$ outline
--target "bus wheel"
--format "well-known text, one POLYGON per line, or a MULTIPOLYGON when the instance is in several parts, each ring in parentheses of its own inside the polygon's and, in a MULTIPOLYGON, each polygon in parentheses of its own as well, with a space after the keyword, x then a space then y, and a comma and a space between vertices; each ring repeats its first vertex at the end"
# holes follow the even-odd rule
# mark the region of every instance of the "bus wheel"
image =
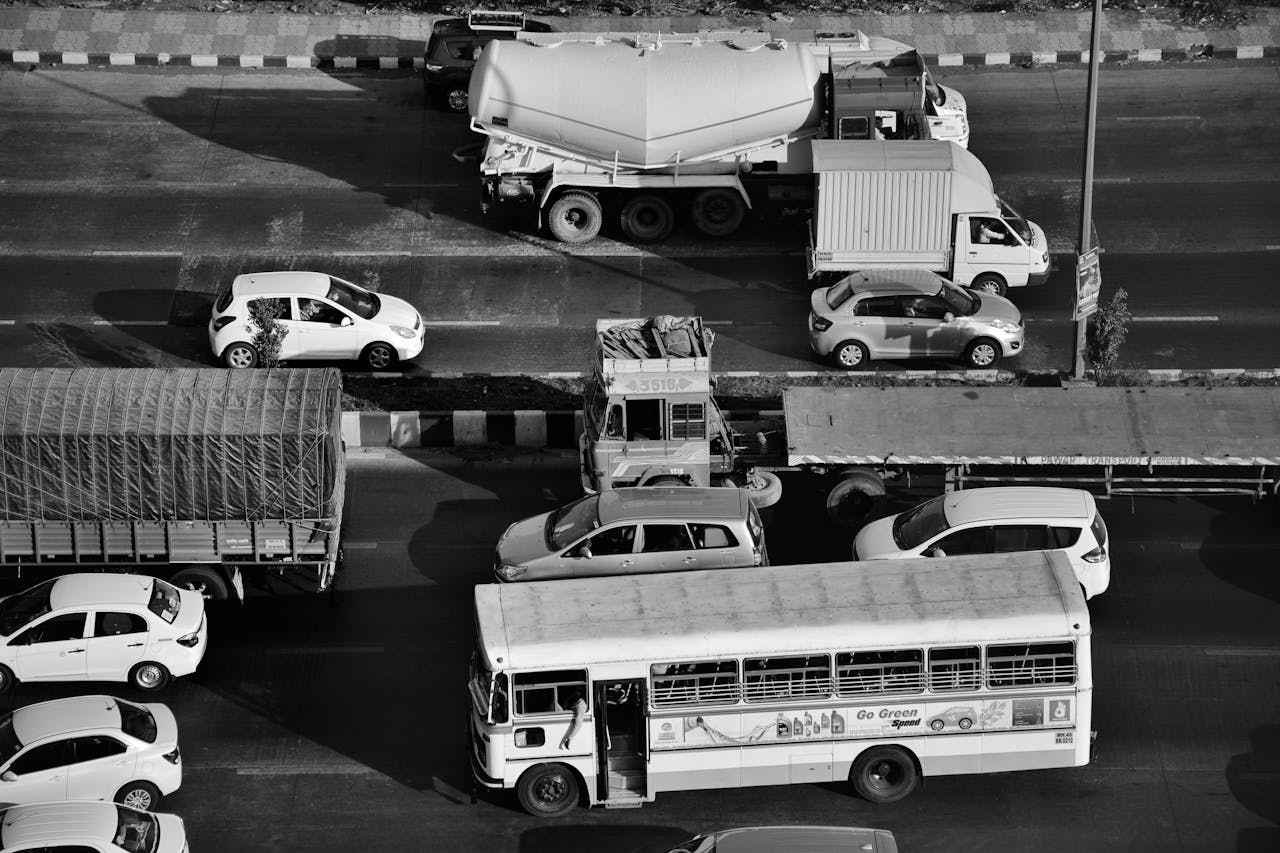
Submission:
POLYGON ((533 816, 552 817, 564 814, 571 810, 578 804, 579 794, 577 779, 572 769, 565 765, 556 763, 535 766, 523 774, 517 785, 517 794, 522 807, 533 816))
POLYGON ((840 480, 828 493, 826 503, 828 515, 832 522, 845 529, 856 529, 873 517, 885 501, 886 489, 883 480, 871 470, 853 469, 840 474, 840 480))
POLYGON ((854 765, 851 776, 854 787, 859 795, 870 802, 878 804, 896 802, 906 797, 918 787, 920 778, 915 762, 907 751, 898 746, 881 746, 872 748, 861 754, 854 765))

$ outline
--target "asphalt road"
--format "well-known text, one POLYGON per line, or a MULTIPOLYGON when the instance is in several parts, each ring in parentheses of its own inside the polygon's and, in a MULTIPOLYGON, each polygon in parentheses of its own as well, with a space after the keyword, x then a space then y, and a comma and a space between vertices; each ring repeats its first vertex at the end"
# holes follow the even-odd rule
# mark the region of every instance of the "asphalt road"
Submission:
MULTIPOLYGON (((413 75, 225 69, 0 70, 0 145, 0 280, 7 284, 0 310, 0 364, 192 365, 211 362, 203 327, 213 295, 237 272, 275 268, 320 268, 410 299, 429 322, 427 349, 407 370, 492 372, 580 370, 595 318, 698 312, 718 327, 717 370, 814 370, 804 331, 808 291, 800 231, 751 229, 720 243, 681 234, 647 251, 608 238, 574 249, 521 231, 495 231, 480 221, 474 166, 453 161, 449 153, 477 139, 460 116, 422 108, 421 86, 413 75)), ((1280 245, 1280 141, 1274 131, 1280 96, 1275 62, 1106 67, 1101 78, 1094 216, 1103 245, 1103 288, 1125 287, 1135 319, 1122 357, 1132 366, 1160 368, 1265 367, 1280 365, 1280 338, 1270 333, 1280 312, 1273 267, 1280 245)), ((1059 270, 1047 286, 1014 294, 1028 320, 1028 349, 1013 365, 1036 370, 1070 367, 1072 256, 1078 230, 1085 73, 1077 69, 941 69, 940 77, 966 93, 974 129, 972 149, 986 163, 1002 193, 1047 231, 1059 270)))
MULTIPOLYGON (((353 453, 346 533, 348 566, 333 595, 257 594, 243 607, 213 615, 209 653, 197 675, 176 682, 163 697, 179 718, 185 769, 184 787, 162 805, 185 817, 195 851, 510 851, 514 853, 627 853, 717 827, 769 823, 872 825, 893 830, 906 852, 975 850, 1272 851, 1280 844, 1280 655, 1274 627, 1280 619, 1280 583, 1274 570, 1280 547, 1274 504, 1148 499, 1103 503, 1113 542, 1112 588, 1089 603, 1094 626, 1096 762, 1080 769, 936 778, 903 803, 876 808, 839 785, 804 785, 663 794, 640 810, 581 810, 551 822, 526 816, 511 795, 484 795, 472 805, 462 721, 468 702, 464 681, 472 640, 471 586, 490 578, 493 545, 508 522, 564 503, 579 495, 573 460, 552 454, 458 456, 447 452, 368 450, 353 453)), ((785 473, 785 497, 768 531, 770 552, 777 563, 841 559, 852 538, 825 525, 816 480, 785 473)), ((9 706, 118 686, 22 685, 3 701, 9 706)))

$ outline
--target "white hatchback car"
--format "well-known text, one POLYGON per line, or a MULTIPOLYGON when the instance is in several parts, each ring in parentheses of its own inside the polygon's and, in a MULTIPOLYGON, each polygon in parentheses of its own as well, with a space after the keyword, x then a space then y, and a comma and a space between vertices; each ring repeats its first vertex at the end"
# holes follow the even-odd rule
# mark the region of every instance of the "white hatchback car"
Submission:
POLYGON ((935 497, 907 511, 868 523, 854 538, 853 559, 858 560, 945 556, 1055 549, 1065 550, 1088 599, 1105 591, 1111 580, 1107 529, 1092 494, 1083 490, 1048 487, 993 487, 957 491, 935 497))
POLYGON ((162 580, 139 575, 103 573, 70 574, 48 580, 20 593, 0 599, 0 694, 20 681, 127 681, 143 691, 160 690, 172 678, 195 672, 208 646, 204 599, 199 591, 182 590, 162 580))
POLYGON ((0 812, 0 853, 51 853, 58 850, 67 853, 187 853, 188 849, 184 823, 177 815, 150 813, 115 804, 89 801, 69 801, 14 806, 0 812))
POLYGON ((169 795, 181 787, 182 773, 176 718, 163 704, 137 704, 102 695, 66 698, 30 705, 0 716, 0 802, 6 805, 64 800, 111 800, 144 811, 153 809, 162 795, 169 795))
POLYGON ((256 303, 270 311, 284 329, 279 360, 359 360, 370 370, 381 370, 417 356, 423 349, 425 328, 419 313, 410 303, 393 296, 378 294, 347 281, 323 273, 283 271, 238 275, 215 301, 207 330, 213 355, 229 368, 254 368, 259 362, 259 352, 253 341, 256 328, 250 317, 250 306, 256 303))

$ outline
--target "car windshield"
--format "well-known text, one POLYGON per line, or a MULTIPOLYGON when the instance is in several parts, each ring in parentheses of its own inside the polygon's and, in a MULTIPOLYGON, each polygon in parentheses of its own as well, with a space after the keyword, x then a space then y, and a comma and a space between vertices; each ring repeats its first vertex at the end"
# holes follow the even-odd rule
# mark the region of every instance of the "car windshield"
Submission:
POLYGON ((154 715, 147 708, 116 699, 121 716, 121 727, 124 732, 138 739, 148 743, 155 743, 158 736, 157 724, 154 715))
POLYGON ((113 839, 113 843, 128 853, 154 853, 159 847, 159 823, 153 815, 118 805, 117 810, 118 819, 116 833, 113 839))
POLYGON ((599 526, 598 513, 599 495, 589 495, 552 513, 547 522, 547 542, 551 549, 556 550, 567 546, 599 526))
POLYGON ((706 835, 700 835, 690 839, 671 849, 668 853, 714 853, 717 847, 716 840, 717 837, 715 833, 706 835))
POLYGON ((944 284, 938 295, 946 302, 951 312, 957 316, 972 316, 977 312, 980 306, 980 301, 974 294, 955 284, 949 282, 944 284))
POLYGON ((12 712, 0 718, 0 765, 6 762, 22 748, 23 744, 18 738, 14 730, 12 720, 12 712))
POLYGON ((180 596, 177 588, 162 580, 155 578, 148 603, 148 609, 162 618, 168 623, 172 624, 180 611, 180 596))
POLYGON ((825 294, 825 300, 829 308, 833 310, 837 309, 852 297, 855 278, 851 276, 841 280, 828 288, 825 294))
POLYGON ((9 597, 0 602, 0 635, 9 636, 31 622, 50 611, 50 592, 57 579, 51 579, 22 592, 9 597))
POLYGON ((329 290, 326 297, 331 301, 367 320, 375 316, 380 309, 381 303, 376 294, 358 287, 342 280, 331 277, 329 290))
POLYGON ((899 515, 894 521, 892 533, 895 542, 900 549, 913 549, 948 529, 948 524, 945 516, 943 502, 945 496, 940 496, 929 500, 899 515))

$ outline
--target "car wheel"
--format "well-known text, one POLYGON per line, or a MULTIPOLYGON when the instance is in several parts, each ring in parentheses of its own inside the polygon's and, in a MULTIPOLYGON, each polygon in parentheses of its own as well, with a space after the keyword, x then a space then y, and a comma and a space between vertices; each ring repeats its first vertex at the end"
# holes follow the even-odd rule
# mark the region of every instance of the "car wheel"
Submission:
POLYGON ((367 346, 361 356, 362 363, 370 370, 378 371, 387 369, 397 361, 396 352, 389 344, 378 342, 367 346))
POLYGON ((858 794, 870 802, 880 804, 896 802, 906 797, 918 787, 920 777, 914 760, 903 748, 895 746, 882 746, 872 748, 861 754, 854 764, 851 775, 854 787, 858 794))
POLYGON ((557 763, 538 765, 525 772, 517 784, 518 799, 527 812, 538 817, 555 817, 566 813, 576 806, 579 798, 577 777, 572 769, 565 765, 557 763))
POLYGON ((161 664, 153 662, 143 662, 136 665, 130 670, 129 680, 136 688, 149 692, 159 691, 167 685, 170 679, 170 672, 161 664))
POLYGON ((869 362, 869 353, 865 345, 855 341, 846 341, 838 345, 833 351, 833 359, 838 366, 848 370, 866 369, 869 362))
POLYGON ((15 685, 17 680, 11 669, 4 665, 0 665, 0 695, 9 692, 15 685))
POLYGON ((449 110, 455 112, 467 112, 469 104, 468 95, 468 89, 455 87, 449 90, 446 97, 446 104, 449 110))
POLYGON ((258 362, 258 352, 252 345, 244 342, 236 342, 229 345, 223 352, 222 360, 226 367, 236 369, 247 369, 255 367, 258 362))
POLYGON ((1001 347, 996 341, 986 338, 979 338, 969 343, 964 352, 964 362, 968 367, 976 369, 991 369, 997 366, 1001 357, 1001 347))
POLYGON ((969 285, 971 289, 1000 296, 1006 296, 1007 292, 1007 288, 1005 280, 998 275, 989 273, 977 276, 969 285))
POLYGON ((746 208, 741 196, 735 191, 724 188, 711 188, 699 192, 692 201, 690 213, 693 224, 703 234, 710 237, 724 237, 732 234, 740 227, 745 218, 746 208))
POLYGON ((672 232, 674 225, 674 214, 670 205, 665 199, 653 194, 642 194, 632 198, 625 203, 620 214, 620 227, 627 238, 637 243, 655 243, 666 239, 672 232))
POLYGON ((592 193, 581 191, 570 191, 564 193, 551 205, 547 217, 548 227, 555 239, 568 244, 582 244, 588 242, 597 236, 601 228, 603 213, 600 202, 592 193))
POLYGON ((122 787, 115 795, 114 802, 141 811, 151 811, 158 803, 160 799, 160 792, 156 786, 146 781, 134 781, 122 787))
POLYGON ((173 585, 186 589, 200 592, 206 601, 215 602, 227 601, 229 594, 229 588, 225 579, 217 570, 204 566, 190 566, 176 572, 171 576, 170 581, 173 585))

